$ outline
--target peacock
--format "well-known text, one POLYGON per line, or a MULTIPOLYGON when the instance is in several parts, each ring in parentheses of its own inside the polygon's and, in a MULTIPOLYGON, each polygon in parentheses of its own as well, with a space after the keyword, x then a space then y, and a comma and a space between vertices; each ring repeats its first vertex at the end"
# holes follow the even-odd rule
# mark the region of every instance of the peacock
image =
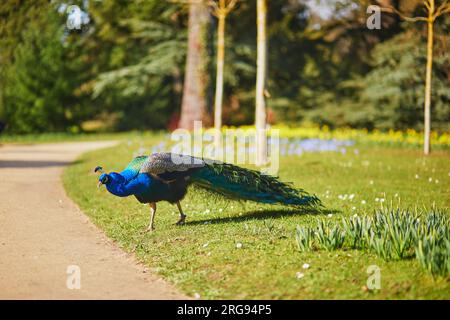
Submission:
POLYGON ((297 189, 279 180, 275 177, 227 163, 207 159, 172 153, 155 153, 149 156, 137 156, 130 162, 124 170, 119 173, 115 172, 105 173, 100 165, 93 170, 100 173, 98 187, 105 185, 108 191, 115 196, 124 197, 134 195, 139 202, 150 205, 150 221, 146 231, 153 231, 156 208, 156 203, 160 201, 167 201, 172 204, 176 204, 180 215, 177 225, 185 224, 186 216, 183 211, 180 202, 186 194, 189 185, 194 184, 209 191, 217 193, 229 199, 246 200, 269 204, 280 204, 301 207, 316 207, 321 205, 320 201, 315 195, 311 195, 301 189, 297 189))

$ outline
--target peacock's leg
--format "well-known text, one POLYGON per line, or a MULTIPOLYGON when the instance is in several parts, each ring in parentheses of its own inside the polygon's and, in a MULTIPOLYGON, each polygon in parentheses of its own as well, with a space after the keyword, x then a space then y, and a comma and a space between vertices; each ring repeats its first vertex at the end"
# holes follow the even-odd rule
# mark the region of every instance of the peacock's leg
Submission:
POLYGON ((147 232, 152 231, 155 229, 154 226, 154 219, 156 211, 156 203, 154 202, 153 202, 149 203, 149 204, 151 212, 149 225, 145 231, 147 232))
POLYGON ((181 205, 179 201, 178 200, 177 205, 178 209, 180 213, 180 218, 178 222, 177 221, 176 225, 184 225, 185 223, 186 215, 183 213, 181 205))

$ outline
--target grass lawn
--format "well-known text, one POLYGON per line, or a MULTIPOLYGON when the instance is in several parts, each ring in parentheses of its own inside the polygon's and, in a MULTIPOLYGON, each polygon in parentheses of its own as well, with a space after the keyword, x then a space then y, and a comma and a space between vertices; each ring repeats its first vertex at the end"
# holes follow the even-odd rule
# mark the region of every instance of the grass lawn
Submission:
POLYGON ((321 197, 326 209, 318 215, 281 207, 229 201, 209 195, 193 188, 182 203, 189 220, 185 226, 173 226, 178 217, 176 206, 161 202, 156 213, 156 232, 148 234, 140 233, 148 225, 149 207, 139 204, 135 197, 117 198, 103 189, 96 189, 97 175, 93 173, 94 166, 101 165, 108 171, 121 171, 139 149, 146 148, 150 154, 151 146, 162 140, 162 135, 133 138, 116 147, 88 153, 65 171, 63 179, 67 192, 90 218, 125 250, 135 252, 137 258, 189 295, 199 294, 201 298, 246 299, 409 299, 413 298, 450 299, 450 279, 434 278, 419 266, 416 259, 386 262, 371 253, 353 250, 299 252, 295 240, 296 225, 315 226, 319 217, 337 221, 343 216, 371 214, 377 208, 391 204, 402 207, 431 207, 433 204, 448 211, 450 204, 450 151, 438 151, 428 157, 423 157, 419 150, 356 146, 348 149, 346 153, 306 153, 301 156, 285 156, 280 159, 280 178, 321 197), (381 267, 381 290, 369 291, 364 288, 368 277, 366 270, 371 264, 381 267), (303 272, 304 278, 296 279, 297 272, 303 272), (311 266, 307 269, 301 267, 306 263, 311 266))

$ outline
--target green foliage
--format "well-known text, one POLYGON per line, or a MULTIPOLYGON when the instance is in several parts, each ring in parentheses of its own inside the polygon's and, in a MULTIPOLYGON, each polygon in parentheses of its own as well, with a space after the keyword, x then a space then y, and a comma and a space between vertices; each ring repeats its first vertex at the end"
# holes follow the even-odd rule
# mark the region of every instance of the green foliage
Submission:
POLYGON ((404 208, 431 207, 434 201, 439 208, 449 208, 450 163, 447 151, 438 151, 425 158, 416 150, 407 149, 358 146, 358 155, 350 149, 347 153, 305 153, 301 156, 280 156, 280 178, 319 196, 325 207, 321 214, 277 206, 242 203, 211 197, 208 193, 195 189, 190 190, 181 205, 187 216, 187 224, 181 227, 173 226, 179 217, 176 206, 163 202, 158 203, 156 219, 156 233, 142 234, 148 224, 149 208, 140 204, 133 197, 118 198, 96 188, 96 175, 88 174, 96 166, 101 164, 106 171, 121 171, 140 149, 150 150, 165 138, 163 134, 156 137, 136 135, 127 137, 123 144, 107 150, 98 150, 85 155, 76 163, 65 171, 63 179, 67 192, 89 218, 124 250, 133 253, 140 261, 189 295, 199 294, 206 299, 450 299, 450 281, 441 277, 433 278, 414 258, 386 261, 373 254, 371 249, 351 250, 352 242, 347 234, 343 249, 330 252, 321 250, 314 240, 313 251, 299 251, 294 237, 297 225, 308 230, 317 228, 317 218, 323 218, 332 223, 340 223, 342 218, 350 219, 357 212, 361 219, 381 206, 374 198, 384 197, 387 204, 392 199, 404 208), (382 269, 382 290, 370 291, 360 290, 367 282, 367 267, 374 264, 382 269), (338 195, 354 193, 354 199, 341 200, 338 195), (299 271, 305 276, 299 279, 295 276, 299 271), (302 267, 306 262, 311 266, 307 270, 302 267), (236 248, 236 243, 241 243, 243 248, 236 248))
MULTIPOLYGON (((84 120, 102 121, 109 130, 162 129, 175 122, 180 112, 186 54, 187 18, 188 4, 156 0, 138 1, 72 1, 89 15, 90 22, 82 31, 65 29, 67 14, 57 11, 67 3, 60 1, 43 1, 7 0, 0 3, 0 121, 8 124, 7 130, 14 133, 26 133, 42 131, 79 131, 84 120)), ((425 25, 403 23, 393 15, 383 14, 382 30, 368 30, 366 24, 367 0, 330 1, 327 5, 332 14, 325 18, 309 6, 312 2, 273 0, 268 3, 268 91, 272 97, 267 99, 269 121, 296 124, 301 122, 340 127, 344 126, 386 129, 422 129, 426 31, 425 25)), ((253 123, 254 112, 256 10, 255 1, 241 1, 227 17, 223 123, 237 125, 253 123)), ((447 14, 436 21, 435 63, 433 72, 432 129, 441 131, 448 130, 450 121, 450 90, 448 84, 449 56, 447 47, 449 18, 447 14)), ((206 39, 208 54, 207 79, 214 79, 216 20, 212 17, 206 39)), ((418 1, 401 0, 391 4, 419 12, 418 1)), ((206 100, 212 109, 214 84, 209 81, 206 100)))
POLYGON ((93 4, 91 11, 94 21, 101 21, 109 27, 101 32, 94 29, 94 36, 99 38, 99 43, 95 47, 102 46, 104 41, 108 41, 111 45, 113 50, 109 56, 105 56, 106 65, 102 66, 94 75, 89 90, 95 100, 109 110, 118 114, 117 129, 122 130, 154 128, 165 128, 170 118, 177 110, 181 101, 181 85, 186 52, 186 18, 185 7, 180 4, 154 1, 119 3, 111 3, 105 7, 103 3, 93 4), (121 37, 114 37, 117 33, 121 37))
POLYGON ((76 70, 72 69, 75 64, 68 64, 62 41, 63 31, 60 18, 54 8, 43 8, 36 19, 29 22, 21 35, 24 40, 15 48, 13 56, 14 63, 7 71, 6 76, 8 80, 5 90, 5 113, 9 123, 8 131, 16 133, 24 133, 50 131, 64 131, 76 125, 80 114, 77 109, 77 103, 73 99, 73 92, 78 84, 77 80, 79 76, 76 70))
POLYGON ((352 249, 356 249, 359 248, 364 249, 367 247, 366 243, 370 243, 371 235, 371 230, 372 220, 365 217, 361 217, 356 215, 351 217, 347 219, 342 220, 343 229, 346 230, 346 237, 352 249))
POLYGON ((314 234, 312 229, 299 226, 297 226, 296 231, 296 240, 298 247, 299 251, 312 251, 313 249, 313 241, 314 234))
POLYGON ((344 246, 344 242, 349 247, 353 249, 368 250, 373 252, 384 260, 396 260, 407 259, 415 256, 421 265, 434 276, 450 276, 450 219, 447 213, 438 211, 434 209, 428 212, 421 212, 397 209, 380 209, 372 216, 343 218, 341 224, 332 224, 327 221, 319 220, 316 228, 305 228, 297 227, 296 241, 300 251, 309 251, 315 248, 321 248, 329 251, 338 249, 344 246))
POLYGON ((318 225, 314 233, 317 240, 317 244, 322 248, 328 251, 336 250, 342 247, 344 243, 345 239, 345 234, 338 225, 331 225, 323 220, 319 220, 318 225))
POLYGON ((434 275, 443 276, 448 276, 450 273, 450 242, 448 238, 444 239, 438 239, 430 235, 431 236, 425 236, 419 240, 418 244, 415 250, 416 252, 416 257, 420 263, 422 267, 434 275))
MULTIPOLYGON (((363 125, 376 126, 381 129, 398 128, 402 129, 411 128, 423 128, 423 111, 425 83, 426 47, 426 38, 411 32, 406 32, 376 46, 373 53, 374 58, 373 69, 362 80, 362 91, 361 104, 366 106, 366 114, 359 114, 360 118, 355 117, 354 122, 363 125)), ((448 130, 448 123, 450 119, 450 111, 448 107, 450 100, 450 88, 445 70, 450 62, 450 56, 446 54, 442 55, 436 54, 442 49, 438 47, 441 43, 437 41, 435 51, 436 56, 434 60, 432 92, 433 105, 432 110, 432 125, 434 129, 448 130)))

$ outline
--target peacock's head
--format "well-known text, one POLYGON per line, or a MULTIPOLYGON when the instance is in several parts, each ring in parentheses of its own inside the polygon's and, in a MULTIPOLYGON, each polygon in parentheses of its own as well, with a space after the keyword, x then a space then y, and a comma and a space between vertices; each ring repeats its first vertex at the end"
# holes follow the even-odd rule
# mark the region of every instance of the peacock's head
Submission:
POLYGON ((103 168, 101 166, 97 166, 94 170, 95 173, 100 172, 98 173, 102 173, 101 174, 98 181, 99 181, 97 186, 100 187, 109 183, 111 179, 110 180, 110 176, 106 173, 103 172, 103 168))
POLYGON ((101 174, 99 178, 98 187, 100 187, 100 186, 108 184, 110 182, 110 178, 108 174, 104 173, 102 174, 101 174))

